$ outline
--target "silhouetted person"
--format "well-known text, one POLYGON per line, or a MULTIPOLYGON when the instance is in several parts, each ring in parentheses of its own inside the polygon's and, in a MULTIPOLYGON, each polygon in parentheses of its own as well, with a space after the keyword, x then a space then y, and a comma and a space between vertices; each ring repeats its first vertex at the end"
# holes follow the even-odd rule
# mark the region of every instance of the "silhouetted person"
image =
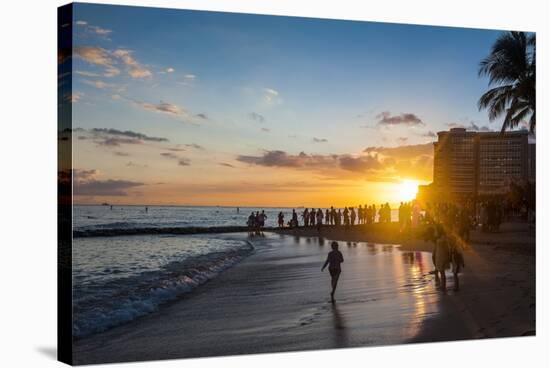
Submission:
POLYGON ((446 291, 446 279, 445 270, 449 268, 451 259, 449 246, 449 242, 447 236, 443 233, 437 238, 435 245, 434 254, 436 273, 436 283, 437 281, 437 276, 439 276, 440 282, 440 288, 442 291, 446 291))
POLYGON ((264 210, 262 210, 261 215, 260 213, 258 221, 259 223, 259 227, 262 228, 265 226, 265 222, 267 218, 267 215, 266 215, 264 210))
POLYGON ((148 213, 148 207, 145 207, 145 212, 148 213))
POLYGON ((320 231, 323 221, 323 216, 324 218, 323 211, 319 208, 316 213, 317 229, 317 231, 320 231))
POLYGON ((453 275, 454 283, 454 291, 459 291, 459 279, 458 275, 465 266, 464 258, 460 248, 456 241, 452 241, 450 245, 451 263, 451 267, 453 275))
POLYGON ((247 225, 249 229, 249 233, 250 231, 251 233, 255 226, 255 215, 253 211, 249 216, 247 220, 247 225))
POLYGON ((298 216, 295 210, 295 209, 292 210, 291 227, 298 227, 298 216))
POLYGON ((331 301, 333 302, 335 301, 334 296, 339 278, 341 271, 341 265, 344 261, 342 253, 338 249, 338 243, 334 241, 331 244, 332 251, 328 255, 326 260, 321 270, 322 272, 329 265, 329 272, 331 276, 331 283, 332 289, 331 294, 331 301))
POLYGON ((280 213, 279 211, 278 218, 278 225, 280 228, 284 227, 284 215, 282 211, 280 213))
POLYGON ((344 220, 344 224, 347 228, 350 225, 349 212, 348 208, 346 207, 345 206, 343 213, 344 220))

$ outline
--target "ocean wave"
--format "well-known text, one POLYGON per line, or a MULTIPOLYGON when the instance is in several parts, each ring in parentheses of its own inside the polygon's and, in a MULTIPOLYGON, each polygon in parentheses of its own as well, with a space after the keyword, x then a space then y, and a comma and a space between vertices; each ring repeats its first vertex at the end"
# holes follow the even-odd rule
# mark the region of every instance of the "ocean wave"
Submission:
POLYGON ((145 272, 137 276, 114 280, 106 284, 99 284, 89 283, 74 288, 73 299, 73 336, 80 338, 109 329, 128 322, 157 310, 159 306, 167 302, 175 300, 217 276, 223 271, 239 262, 254 251, 254 246, 248 241, 243 241, 241 245, 233 249, 192 257, 182 261, 172 262, 163 267, 160 271, 145 272))
MULTIPOLYGON (((231 226, 201 227, 196 226, 194 227, 136 227, 93 229, 87 229, 73 230, 73 238, 94 237, 110 237, 115 236, 138 235, 174 234, 182 235, 183 234, 207 234, 241 232, 247 232, 249 229, 245 226, 231 226)), ((263 230, 269 230, 274 228, 267 227, 263 230)))

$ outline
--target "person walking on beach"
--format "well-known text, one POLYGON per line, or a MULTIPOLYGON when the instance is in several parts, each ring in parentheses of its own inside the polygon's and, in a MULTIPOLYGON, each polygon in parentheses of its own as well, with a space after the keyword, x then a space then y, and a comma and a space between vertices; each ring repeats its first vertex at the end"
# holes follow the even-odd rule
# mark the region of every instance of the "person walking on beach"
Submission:
POLYGON ((332 251, 328 255, 326 260, 321 270, 322 272, 328 265, 329 269, 329 272, 331 276, 331 285, 332 289, 331 294, 331 302, 335 302, 334 296, 339 278, 341 271, 341 265, 344 261, 342 253, 338 249, 338 243, 334 241, 331 244, 332 251))
POLYGON ((454 285, 453 291, 459 291, 459 279, 458 275, 465 266, 464 258, 459 244, 456 240, 450 241, 450 249, 451 267, 453 275, 454 285))
POLYGON ((438 232, 438 237, 436 241, 435 240, 435 245, 433 257, 435 265, 436 279, 436 285, 439 278, 440 288, 442 291, 446 291, 446 278, 445 271, 450 267, 451 258, 449 246, 449 242, 447 237, 444 232, 438 232))
POLYGON ((330 225, 330 214, 329 209, 326 209, 325 214, 325 223, 326 225, 330 225))

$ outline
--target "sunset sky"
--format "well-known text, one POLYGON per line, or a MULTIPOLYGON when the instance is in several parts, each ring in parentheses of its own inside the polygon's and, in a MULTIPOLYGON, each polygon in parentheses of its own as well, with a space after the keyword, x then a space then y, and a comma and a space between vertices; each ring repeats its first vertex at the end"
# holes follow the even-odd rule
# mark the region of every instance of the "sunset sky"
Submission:
POLYGON ((97 5, 78 4, 74 5, 73 68, 73 161, 75 170, 75 202, 86 203, 224 205, 231 206, 340 206, 403 200, 403 183, 427 183, 431 182, 435 133, 457 125, 474 130, 499 130, 498 122, 489 125, 486 111, 479 112, 476 103, 489 81, 477 77, 478 62, 487 55, 499 31, 343 21, 97 5))

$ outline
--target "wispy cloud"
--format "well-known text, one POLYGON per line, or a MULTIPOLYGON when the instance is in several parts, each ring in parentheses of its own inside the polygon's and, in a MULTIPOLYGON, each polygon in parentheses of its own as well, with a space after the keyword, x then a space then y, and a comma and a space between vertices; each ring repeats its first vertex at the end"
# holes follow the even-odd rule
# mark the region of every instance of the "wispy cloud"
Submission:
POLYGON ((175 160, 178 164, 180 166, 190 166, 191 163, 189 159, 181 157, 171 152, 164 152, 160 153, 160 155, 168 159, 175 160))
POLYGON ((190 144, 185 144, 186 147, 192 148, 198 150, 202 150, 206 149, 202 146, 198 144, 194 143, 188 143, 190 144))
POLYGON ((313 137, 312 141, 315 143, 327 143, 328 141, 327 139, 323 138, 321 138, 313 137))
POLYGON ((169 115, 173 117, 179 117, 181 118, 186 117, 190 117, 186 110, 179 106, 175 104, 160 101, 162 102, 156 104, 144 102, 134 101, 136 105, 148 111, 169 115))
POLYGON ((65 95, 64 98, 66 102, 76 103, 80 101, 80 100, 84 95, 84 93, 76 91, 72 91, 74 92, 71 94, 65 95))
POLYGON ((183 76, 183 80, 178 81, 177 83, 178 83, 185 86, 193 86, 195 81, 197 78, 198 77, 194 74, 186 74, 183 76))
POLYGON ((87 130, 78 127, 76 131, 77 131, 83 134, 78 137, 81 140, 90 140, 100 146, 111 147, 118 147, 122 145, 137 145, 147 143, 157 143, 168 142, 168 138, 150 136, 140 133, 128 130, 122 131, 116 129, 104 128, 94 128, 87 130))
POLYGON ((134 163, 136 162, 130 161, 126 164, 127 167, 131 167, 146 168, 149 166, 145 164, 134 163))
POLYGON ((425 125, 423 121, 419 117, 413 113, 403 113, 396 115, 392 115, 389 111, 385 111, 375 116, 378 120, 378 125, 388 126, 403 125, 411 126, 420 125, 425 125))
POLYGON ((342 178, 346 177, 371 181, 399 181, 401 177, 408 177, 423 180, 430 180, 432 175, 433 155, 433 144, 429 143, 424 145, 415 145, 392 147, 369 147, 359 154, 332 154, 324 155, 303 153, 291 154, 281 150, 266 150, 260 155, 253 156, 249 155, 238 155, 236 160, 249 165, 311 171, 332 178, 342 178))
MULTIPOLYGON (((99 47, 91 46, 78 46, 74 48, 74 55, 87 63, 103 67, 103 76, 108 77, 118 76, 121 73, 119 67, 121 63, 129 76, 136 79, 147 78, 153 76, 150 70, 135 59, 131 50, 123 49, 110 50, 99 47)), ((97 75, 98 73, 87 71, 82 71, 85 73, 92 73, 97 75)))
POLYGON ((263 99, 266 103, 271 105, 280 103, 281 101, 280 94, 277 90, 270 88, 264 88, 263 91, 263 99))
POLYGON ((89 22, 82 20, 78 20, 74 23, 78 26, 82 28, 89 34, 93 34, 101 37, 105 39, 110 40, 108 37, 112 32, 112 30, 89 24, 89 22))
POLYGON ((136 106, 145 110, 169 116, 173 118, 187 123, 196 124, 200 121, 208 120, 208 116, 204 113, 196 114, 191 113, 183 107, 176 104, 162 101, 157 104, 135 100, 127 99, 136 106))
POLYGON ((248 116, 249 116, 249 118, 255 121, 260 123, 264 123, 266 120, 264 116, 260 114, 255 112, 251 112, 248 116))
POLYGON ((151 71, 145 67, 140 64, 133 56, 131 50, 123 49, 117 49, 111 53, 116 57, 120 59, 127 68, 127 73, 133 78, 144 78, 151 77, 152 75, 151 71))
POLYGON ((279 150, 269 150, 264 152, 261 156, 238 155, 237 160, 241 162, 256 165, 270 167, 284 167, 295 168, 316 167, 320 165, 327 165, 334 164, 336 157, 331 156, 313 155, 309 155, 303 152, 296 155, 288 154, 287 152, 279 150))
POLYGON ((107 83, 103 81, 99 80, 82 80, 82 83, 92 86, 99 89, 104 89, 114 87, 114 85, 110 83, 107 83))
POLYGON ((469 131, 483 132, 487 132, 492 131, 488 126, 481 126, 477 125, 474 121, 471 121, 467 123, 451 123, 445 124, 450 128, 461 128, 465 129, 469 131))
POLYGON ((73 192, 75 196, 124 196, 128 195, 128 190, 137 187, 145 185, 145 183, 127 180, 109 179, 100 180, 98 177, 100 176, 100 172, 94 169, 86 170, 75 169, 73 172, 74 183, 73 192))
POLYGON ((86 77, 92 77, 92 78, 96 77, 100 77, 101 75, 102 74, 86 71, 77 70, 76 69, 75 74, 80 75, 86 77))
POLYGON ((232 168, 235 168, 235 166, 231 164, 223 162, 219 163, 220 167, 221 166, 232 168))
POLYGON ((142 141, 159 142, 168 142, 167 138, 160 137, 156 137, 148 136, 144 134, 128 130, 122 131, 116 129, 108 128, 92 128, 91 131, 98 134, 105 134, 110 135, 127 137, 138 140, 142 141))
POLYGON ((437 136, 438 135, 434 132, 430 130, 431 131, 429 131, 419 134, 423 137, 432 138, 436 138, 437 136))
POLYGON ((175 71, 175 69, 171 67, 168 67, 164 69, 159 73, 163 74, 176 72, 175 71))
POLYGON ((84 46, 76 46, 73 50, 75 56, 89 63, 102 66, 112 66, 114 63, 113 59, 110 56, 109 51, 100 47, 84 46))

